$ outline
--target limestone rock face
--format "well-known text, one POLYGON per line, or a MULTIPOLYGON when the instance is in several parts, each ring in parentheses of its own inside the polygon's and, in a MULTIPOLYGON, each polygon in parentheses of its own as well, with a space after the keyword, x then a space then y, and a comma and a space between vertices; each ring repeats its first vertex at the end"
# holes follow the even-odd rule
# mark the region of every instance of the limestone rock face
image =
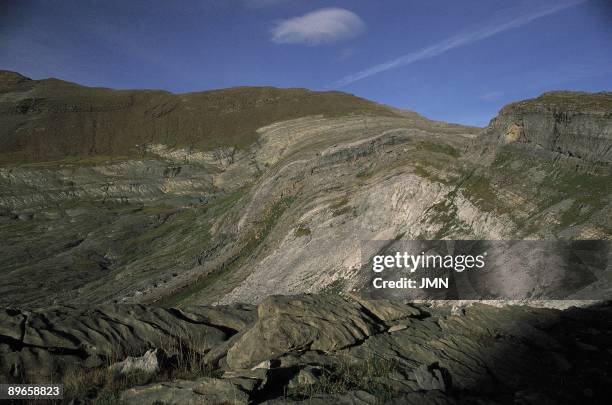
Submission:
POLYGON ((444 391, 446 390, 446 386, 443 375, 440 369, 433 367, 433 368, 424 364, 420 366, 414 371, 414 375, 417 383, 421 389, 426 391, 437 390, 444 391))
POLYGON ((563 92, 545 93, 538 98, 517 102, 504 107, 496 118, 491 121, 485 138, 497 138, 497 143, 504 144, 514 143, 531 151, 540 153, 549 158, 561 159, 571 164, 590 168, 595 167, 609 169, 612 164, 612 93, 604 92, 594 94, 563 92))
MULTIPOLYGON (((117 379, 136 371, 151 371, 140 387, 127 386, 114 396, 128 403, 381 403, 578 403, 612 397, 609 371, 612 362, 610 305, 568 309, 573 303, 546 303, 564 310, 517 306, 368 300, 355 293, 360 273, 376 251, 361 241, 398 241, 418 239, 610 239, 612 232, 612 150, 611 93, 552 93, 505 107, 486 129, 437 122, 338 92, 317 93, 301 89, 244 88, 192 94, 87 88, 57 80, 31 80, 16 73, 0 73, 0 308, 0 382, 47 381, 74 375, 99 376, 118 368, 117 379)), ((103 398, 103 384, 97 381, 87 394, 70 393, 75 403, 103 398)))
POLYGON ((369 300, 362 298, 359 294, 353 293, 349 293, 348 296, 355 300, 378 319, 384 322, 393 321, 411 317, 417 317, 422 314, 419 309, 413 306, 395 301, 385 299, 369 300))

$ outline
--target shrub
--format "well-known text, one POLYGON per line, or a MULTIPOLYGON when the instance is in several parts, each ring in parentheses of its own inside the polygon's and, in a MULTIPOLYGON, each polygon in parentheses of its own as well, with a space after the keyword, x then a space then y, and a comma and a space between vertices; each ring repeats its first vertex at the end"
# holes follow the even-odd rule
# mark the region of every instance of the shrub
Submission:
POLYGON ((300 225, 295 231, 294 233, 296 237, 309 236, 311 235, 311 230, 307 227, 300 225))

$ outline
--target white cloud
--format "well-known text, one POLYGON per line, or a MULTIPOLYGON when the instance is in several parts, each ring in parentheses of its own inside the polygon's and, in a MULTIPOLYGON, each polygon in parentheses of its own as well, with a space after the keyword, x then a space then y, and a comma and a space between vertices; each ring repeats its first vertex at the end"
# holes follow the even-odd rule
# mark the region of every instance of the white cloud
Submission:
POLYGON ((297 44, 316 45, 337 42, 353 38, 357 36, 365 31, 365 25, 359 16, 348 10, 340 8, 324 8, 301 16, 288 19, 281 22, 272 30, 272 42, 279 44, 297 44))
POLYGON ((342 87, 385 71, 414 63, 421 60, 439 55, 453 49, 488 38, 499 33, 520 27, 535 20, 563 10, 576 5, 583 3, 588 0, 569 0, 571 1, 560 2, 549 8, 543 8, 520 16, 505 22, 498 22, 490 23, 480 28, 470 31, 463 32, 451 37, 445 39, 435 44, 384 63, 379 64, 351 75, 346 76, 334 83, 334 87, 342 87))

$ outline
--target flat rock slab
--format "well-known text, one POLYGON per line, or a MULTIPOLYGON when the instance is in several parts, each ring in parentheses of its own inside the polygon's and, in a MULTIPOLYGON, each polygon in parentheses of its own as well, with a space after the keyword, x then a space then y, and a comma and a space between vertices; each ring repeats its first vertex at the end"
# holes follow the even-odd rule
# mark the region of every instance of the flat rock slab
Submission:
POLYGON ((153 404, 180 404, 241 405, 249 403, 249 395, 237 385, 228 380, 205 377, 194 381, 189 381, 181 380, 173 382, 163 383, 157 383, 130 389, 123 392, 120 398, 123 403, 138 405, 153 404))

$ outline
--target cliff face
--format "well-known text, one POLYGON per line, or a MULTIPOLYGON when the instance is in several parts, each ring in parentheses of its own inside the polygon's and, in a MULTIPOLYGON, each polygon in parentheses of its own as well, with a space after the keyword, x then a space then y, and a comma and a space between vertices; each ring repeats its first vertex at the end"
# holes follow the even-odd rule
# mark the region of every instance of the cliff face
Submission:
POLYGON ((612 232, 610 178, 610 121, 609 94, 556 93, 508 106, 484 129, 434 122, 410 112, 395 110, 341 93, 317 93, 296 89, 291 90, 246 88, 178 95, 155 91, 119 91, 87 88, 55 80, 33 81, 13 73, 0 75, 0 148, 4 161, 0 168, 0 234, 5 242, 0 248, 0 304, 36 307, 51 304, 82 304, 118 302, 163 304, 257 302, 271 294, 350 290, 362 264, 361 239, 491 239, 558 238, 609 239, 612 232))
POLYGON ((606 92, 592 94, 567 92, 545 93, 536 99, 513 103, 503 108, 497 117, 492 120, 484 136, 489 142, 496 140, 497 145, 505 145, 512 144, 516 147, 521 147, 528 151, 539 153, 544 159, 557 160, 583 170, 609 171, 612 163, 612 93, 606 92))

